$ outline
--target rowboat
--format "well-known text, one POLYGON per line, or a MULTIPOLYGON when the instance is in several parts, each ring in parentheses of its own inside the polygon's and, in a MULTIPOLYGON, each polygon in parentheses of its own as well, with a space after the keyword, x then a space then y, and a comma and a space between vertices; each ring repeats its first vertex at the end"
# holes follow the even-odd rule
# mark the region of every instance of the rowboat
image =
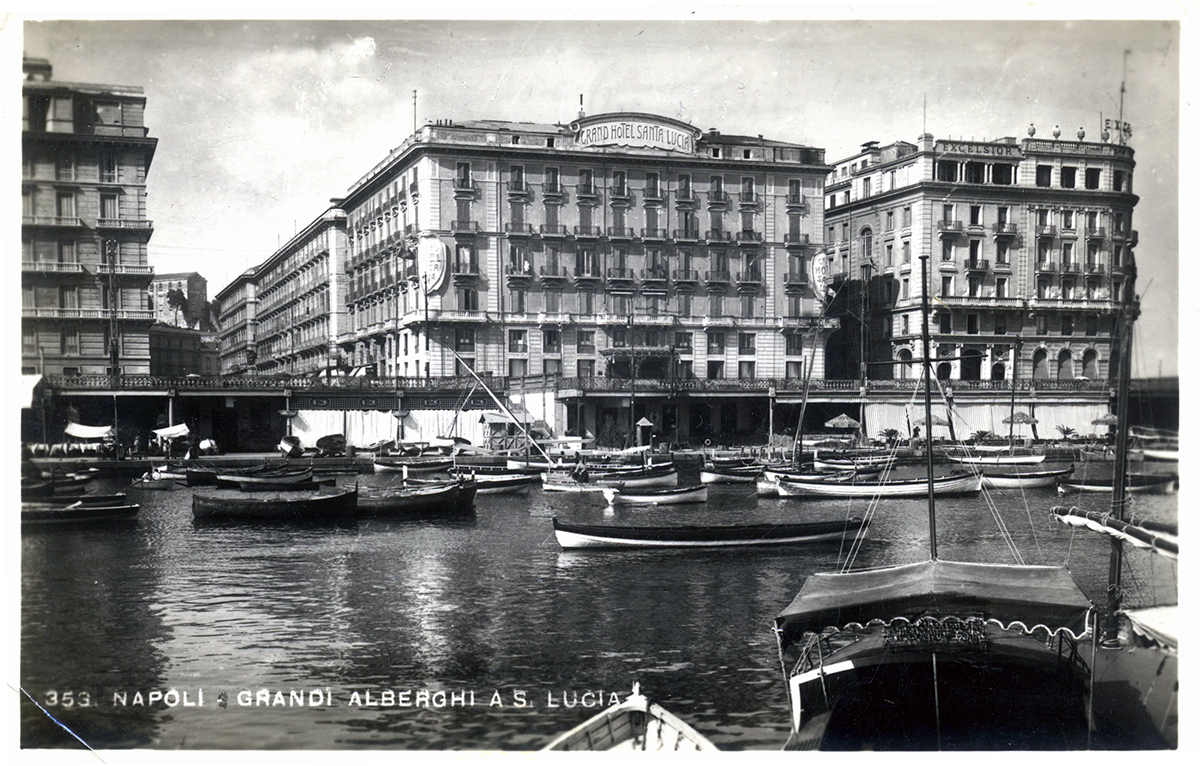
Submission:
MULTIPOLYGON (((891 479, 880 482, 862 482, 831 480, 815 480, 793 481, 781 478, 777 483, 780 497, 835 497, 858 498, 889 497, 927 497, 929 493, 929 483, 927 478, 891 479)), ((933 492, 935 496, 964 495, 978 493, 982 485, 982 476, 965 473, 956 473, 933 478, 933 492)))
POLYGON ((233 477, 240 478, 244 477, 257 476, 261 477, 286 475, 294 472, 298 469, 285 463, 278 463, 257 465, 244 468, 226 468, 222 469, 200 466, 189 466, 185 468, 186 482, 189 486, 214 486, 217 482, 218 475, 228 478, 233 477))
MULTIPOLYGON (((854 470, 798 473, 791 473, 775 471, 768 469, 756 483, 756 493, 758 497, 780 497, 778 483, 780 479, 797 482, 810 481, 833 482, 848 482, 864 475, 854 470)), ((872 471, 865 475, 875 475, 872 471)))
POLYGON ((852 470, 877 469, 882 470, 890 467, 896 462, 897 458, 891 455, 867 457, 837 458, 827 457, 823 458, 818 455, 814 460, 814 468, 818 470, 852 470))
POLYGON ((656 504, 660 505, 675 504, 701 503, 707 501, 708 491, 707 485, 650 489, 621 489, 610 487, 603 488, 602 492, 609 504, 656 504))
POLYGON ((640 694, 639 685, 635 683, 632 694, 623 701, 608 708, 556 738, 542 749, 546 751, 610 751, 615 750, 654 751, 713 751, 718 750, 710 741, 686 723, 640 694))
POLYGON ((470 481, 455 481, 432 484, 424 484, 400 487, 360 487, 357 507, 360 516, 382 516, 451 515, 469 514, 473 512, 476 485, 470 481))
POLYGON ((702 484, 733 483, 744 484, 755 483, 764 471, 764 466, 760 465, 720 467, 709 464, 700 470, 700 480, 702 484))
POLYGON ((526 494, 530 487, 539 483, 540 478, 536 475, 518 473, 498 474, 476 474, 472 472, 460 472, 455 475, 460 479, 470 479, 474 481, 476 486, 476 494, 526 494))
POLYGON ((153 466, 149 473, 152 480, 178 480, 183 481, 187 479, 186 469, 180 467, 178 468, 165 465, 161 466, 153 466))
POLYGON ((1074 464, 1066 468, 1041 471, 1024 471, 1004 472, 991 469, 982 470, 983 486, 990 488, 1034 488, 1055 486, 1059 480, 1071 475, 1074 470, 1074 464))
POLYGON ((235 490, 217 489, 206 492, 196 492, 193 496, 193 516, 199 520, 301 521, 323 521, 354 517, 358 494, 356 489, 325 489, 317 491, 289 491, 254 493, 245 493, 235 490))
POLYGON ((454 458, 442 457, 376 457, 373 462, 373 468, 376 473, 394 473, 425 474, 448 471, 454 466, 454 458))
POLYGON ((1047 455, 992 455, 982 456, 970 455, 964 456, 946 455, 947 459, 959 464, 992 466, 1005 465, 1030 465, 1042 463, 1047 455))
POLYGON ((225 474, 216 474, 215 479, 216 486, 227 488, 239 488, 245 485, 259 484, 280 489, 289 489, 288 485, 311 483, 313 475, 312 467, 302 468, 264 472, 248 475, 235 473, 225 474))
POLYGON ((794 524, 766 524, 748 525, 652 527, 648 526, 583 525, 560 522, 555 516, 552 521, 557 541, 563 549, 593 548, 599 549, 649 548, 739 547, 752 546, 805 544, 838 541, 855 536, 866 524, 862 518, 794 524))
POLYGON ((300 479, 296 480, 247 477, 234 482, 234 486, 242 492, 297 491, 305 490, 310 491, 316 490, 323 486, 332 486, 336 484, 336 479, 332 478, 316 479, 300 479))
MULTIPOLYGON (((1149 494, 1171 494, 1175 491, 1179 476, 1172 474, 1137 473, 1127 473, 1126 491, 1130 493, 1149 494)), ((1080 492, 1093 493, 1113 493, 1113 483, 1111 479, 1085 479, 1060 480, 1058 487, 1060 493, 1080 492)))
POLYGON ((89 523, 135 519, 141 507, 135 503, 129 503, 123 493, 109 495, 87 495, 64 501, 23 502, 21 512, 21 524, 89 523))
POLYGON ((139 489, 165 491, 173 490, 180 484, 179 480, 160 476, 153 468, 152 470, 147 472, 141 477, 134 481, 133 486, 139 489))
POLYGON ((678 485, 678 472, 672 463, 645 469, 594 472, 584 469, 549 471, 542 475, 543 489, 550 491, 599 491, 606 487, 613 487, 623 489, 635 488, 672 487, 678 485))

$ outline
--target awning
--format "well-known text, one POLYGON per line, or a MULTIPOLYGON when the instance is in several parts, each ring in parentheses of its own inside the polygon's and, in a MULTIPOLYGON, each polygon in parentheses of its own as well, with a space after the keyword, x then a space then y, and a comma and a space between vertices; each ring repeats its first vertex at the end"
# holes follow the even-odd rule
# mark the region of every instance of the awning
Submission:
POLYGON ((898 617, 913 620, 921 617, 980 616, 1007 629, 1015 626, 1029 632, 1040 626, 1052 632, 1067 631, 1076 639, 1085 634, 1092 605, 1064 567, 935 561, 847 573, 820 573, 809 576, 793 602, 776 617, 776 626, 790 643, 797 641, 807 632, 818 632, 828 627, 841 628, 855 624, 864 626, 873 621, 886 623, 898 617))
POLYGON ((22 407, 31 407, 35 404, 34 396, 36 386, 42 381, 43 376, 39 374, 37 375, 22 375, 22 407))
POLYGON ((1139 609, 1124 610, 1124 614, 1129 619, 1135 633, 1172 649, 1178 649, 1178 639, 1176 631, 1176 617, 1177 605, 1168 605, 1139 609))
POLYGON ((82 439, 95 439, 108 438, 113 435, 113 430, 112 426, 87 426, 72 422, 67 424, 65 431, 66 435, 82 439))
POLYGON ((157 437, 164 438, 176 438, 188 435, 190 431, 186 423, 181 423, 171 427, 160 429, 156 429, 152 431, 157 437))
POLYGON ((507 414, 496 412, 486 412, 481 413, 480 422, 487 425, 504 424, 514 424, 516 421, 506 415, 507 414))

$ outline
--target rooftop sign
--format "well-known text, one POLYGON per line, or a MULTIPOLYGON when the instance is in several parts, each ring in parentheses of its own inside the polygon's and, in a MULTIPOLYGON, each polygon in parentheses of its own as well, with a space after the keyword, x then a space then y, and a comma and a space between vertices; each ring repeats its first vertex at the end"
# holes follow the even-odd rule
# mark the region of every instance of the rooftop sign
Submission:
POLYGON ((938 140, 934 151, 939 154, 953 154, 1000 158, 1023 159, 1023 154, 1020 146, 1015 144, 1004 144, 984 142, 950 141, 938 140))
POLYGON ((695 152, 696 142, 700 135, 699 130, 685 123, 651 115, 636 113, 622 113, 591 116, 579 119, 570 125, 578 144, 583 147, 620 146, 657 149, 690 154, 695 152))

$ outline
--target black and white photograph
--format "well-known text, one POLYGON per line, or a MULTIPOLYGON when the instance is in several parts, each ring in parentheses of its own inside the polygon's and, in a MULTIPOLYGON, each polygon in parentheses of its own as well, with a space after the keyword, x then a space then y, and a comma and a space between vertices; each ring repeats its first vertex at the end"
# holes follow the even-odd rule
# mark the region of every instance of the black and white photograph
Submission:
POLYGON ((1189 3, 1150 3, 1102 21, 1086 3, 998 3, 973 11, 952 7, 666 6, 655 20, 544 6, 370 12, 328 7, 212 18, 75 17, 27 8, 4 19, 6 209, 15 213, 18 133, 21 215, 4 217, 21 266, 5 280, 14 373, 6 465, 20 491, 20 523, 10 519, 7 721, 14 757, 88 762, 246 750, 269 761, 324 752, 735 751, 1178 751, 1178 521, 1182 482, 1179 334, 1181 133, 1188 128, 1189 3))

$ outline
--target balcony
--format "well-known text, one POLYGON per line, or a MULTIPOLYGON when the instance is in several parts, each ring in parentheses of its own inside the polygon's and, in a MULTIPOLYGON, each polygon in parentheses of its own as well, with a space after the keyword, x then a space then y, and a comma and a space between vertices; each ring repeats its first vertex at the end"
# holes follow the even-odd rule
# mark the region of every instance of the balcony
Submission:
POLYGON ((697 202, 697 198, 694 192, 689 188, 687 189, 680 189, 675 192, 675 200, 677 205, 692 205, 697 202))
POLYGON ((523 180, 510 182, 507 191, 508 197, 515 200, 520 199, 528 200, 531 196, 531 187, 523 180))
POLYGON ((806 273, 788 272, 783 275, 783 282, 786 293, 791 294, 801 293, 808 286, 808 278, 806 273))
POLYGON ((505 224, 505 232, 511 237, 530 237, 534 232, 532 225, 524 222, 510 222, 505 224))
POLYGON ((1002 273, 1012 273, 1012 264, 1006 261, 996 261, 993 266, 995 272, 1002 273))
POLYGON ((82 226, 82 221, 77 217, 51 216, 23 216, 22 221, 23 225, 31 226, 65 228, 73 228, 82 226))
POLYGON ((565 268, 555 265, 546 265, 539 267, 540 280, 544 288, 549 288, 554 287, 560 289, 565 286, 568 279, 568 274, 565 268))
POLYGON ((543 238, 564 238, 569 234, 566 225, 556 224, 540 224, 539 231, 543 238))
POLYGON ((1039 225, 1035 227, 1035 235, 1039 238, 1052 238, 1056 236, 1057 232, 1057 227, 1053 225, 1039 225))
POLYGON ((632 240, 635 236, 635 230, 629 227, 615 226, 609 226, 607 229, 607 235, 610 240, 619 241, 627 241, 632 240))
POLYGON ((1017 227, 1015 223, 1005 222, 999 222, 992 225, 993 237, 998 238, 1003 237, 1012 238, 1017 235, 1017 227))
POLYGON ((451 221, 451 228, 452 234, 456 237, 473 237, 480 232, 479 223, 471 221, 451 221))
POLYGON ((731 280, 731 274, 727 271, 705 271, 705 282, 707 286, 714 287, 727 287, 731 280))
POLYGON ((464 262, 460 263, 454 263, 451 268, 452 277, 455 286, 468 286, 475 283, 480 277, 480 271, 478 263, 464 262))
POLYGON ((737 240, 739 244, 760 244, 763 240, 763 235, 761 232, 746 230, 737 232, 737 240))
POLYGON ((750 207, 757 206, 761 198, 753 191, 741 191, 739 194, 739 205, 743 207, 750 207))
POLYGON ((705 236, 706 241, 710 244, 715 244, 728 243, 732 241, 732 233, 725 230, 717 230, 716 229, 706 231, 705 236))
POLYGON ((96 222, 96 229, 150 232, 153 228, 152 221, 143 219, 99 218, 96 222))
POLYGON ((533 279, 534 273, 532 268, 525 265, 507 264, 504 270, 506 284, 509 288, 518 289, 525 289, 530 285, 533 279))
POLYGON ((641 238, 646 241, 664 241, 667 237, 667 230, 662 228, 643 228, 641 231, 641 238))
POLYGON ((1104 240, 1106 237, 1106 231, 1105 227, 1089 226, 1085 230, 1085 237, 1089 240, 1104 240))
POLYGON ((673 237, 676 241, 683 242, 689 241, 692 242, 698 242, 700 238, 700 233, 698 228, 687 228, 683 229, 673 229, 673 237))
POLYGON ((937 222, 938 233, 940 237, 949 238, 955 238, 961 235, 964 230, 962 221, 951 221, 943 220, 937 222))
POLYGON ((576 225, 574 228, 574 234, 577 239, 598 239, 601 235, 601 231, 600 227, 592 225, 576 225))
POLYGON ((592 267, 587 267, 583 268, 576 268, 573 274, 574 284, 576 288, 597 288, 602 283, 603 279, 597 268, 592 267))
POLYGON ((477 187, 471 177, 456 177, 454 180, 453 189, 455 198, 457 199, 474 197, 477 192, 477 187))
POLYGON ((785 246, 791 248, 803 248, 809 246, 810 239, 808 234, 798 233, 789 233, 784 236, 785 246))
POLYGON ((797 212, 802 211, 808 207, 803 194, 793 194, 789 193, 785 199, 785 203, 790 212, 797 212))
POLYGON ((647 186, 643 192, 643 202, 653 202, 662 203, 664 199, 664 195, 660 186, 655 185, 653 186, 647 186))
POLYGON ((138 275, 149 276, 153 274, 153 267, 147 265, 119 264, 100 264, 98 267, 98 274, 129 275, 138 275))
POLYGON ((699 271, 692 269, 677 269, 672 271, 672 278, 677 287, 694 287, 699 281, 699 271))
POLYGON ((991 272, 989 260, 983 259, 976 259, 974 260, 968 260, 965 264, 965 269, 968 271, 991 272))
POLYGON ((968 295, 942 296, 937 300, 946 305, 972 308, 1001 309, 1018 309, 1023 308, 1023 299, 1008 297, 997 297, 983 294, 972 296, 968 295))
POLYGON ((620 267, 612 267, 607 270, 607 286, 610 291, 631 291, 635 289, 637 282, 634 273, 631 269, 620 267))
POLYGON ((153 310, 131 309, 118 309, 114 310, 100 309, 30 307, 22 307, 22 318, 53 319, 108 320, 114 317, 119 320, 132 320, 153 321, 155 317, 153 310))
POLYGON ((668 275, 667 268, 657 268, 643 269, 641 273, 642 286, 643 292, 666 292, 668 285, 668 275))
POLYGON ((1089 263, 1085 265, 1085 270, 1087 274, 1103 275, 1107 274, 1109 270, 1105 264, 1099 263, 1089 263))
POLYGON ((633 194, 631 188, 626 184, 610 186, 610 200, 613 202, 622 202, 631 203, 633 199, 633 194))
POLYGON ((707 197, 709 208, 717 208, 726 207, 729 202, 729 194, 721 190, 713 190, 707 192, 707 197))
MULTIPOLYGON (((576 188, 576 194, 579 200, 583 200, 587 199, 594 200, 599 196, 598 191, 595 185, 591 183, 580 183, 576 188)), ((561 196, 563 193, 561 186, 555 185, 558 190, 555 195, 561 196)), ((544 195, 551 195, 550 191, 544 191, 544 195)))
POLYGON ((737 287, 740 292, 753 292, 762 287, 763 279, 761 272, 756 270, 743 272, 738 272, 736 276, 737 287))
POLYGON ((1057 262, 1047 261, 1040 261, 1035 264, 1035 271, 1038 273, 1057 274, 1059 270, 1057 262))
POLYGON ((26 261, 22 261, 22 270, 26 272, 54 273, 67 274, 82 274, 84 271, 82 265, 76 262, 66 262, 62 263, 56 262, 26 261))
POLYGON ((1081 274, 1083 270, 1082 264, 1075 262, 1063 263, 1061 266, 1061 274, 1081 274))

